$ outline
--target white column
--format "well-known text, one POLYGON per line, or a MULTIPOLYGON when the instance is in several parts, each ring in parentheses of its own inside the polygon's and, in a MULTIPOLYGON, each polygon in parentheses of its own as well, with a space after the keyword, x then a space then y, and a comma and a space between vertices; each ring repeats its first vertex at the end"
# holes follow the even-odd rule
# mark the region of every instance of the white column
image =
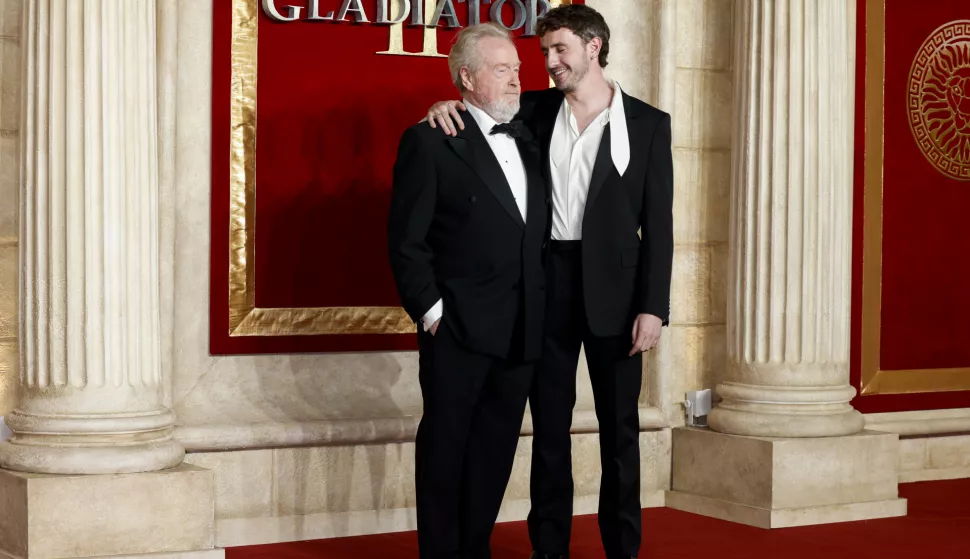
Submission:
POLYGON ((185 451, 173 438, 174 414, 162 404, 159 334, 158 203, 155 0, 25 0, 23 34, 24 65, 21 176, 21 403, 6 419, 15 436, 0 448, 0 466, 13 470, 53 473, 107 473, 155 471, 180 464, 185 451))
POLYGON ((800 437, 848 435, 863 429, 863 417, 848 404, 856 390, 849 385, 849 369, 853 126, 856 0, 748 0, 736 3, 736 96, 734 152, 730 216, 731 222, 727 328, 728 371, 717 392, 724 400, 709 416, 711 428, 724 433, 759 436, 800 437))

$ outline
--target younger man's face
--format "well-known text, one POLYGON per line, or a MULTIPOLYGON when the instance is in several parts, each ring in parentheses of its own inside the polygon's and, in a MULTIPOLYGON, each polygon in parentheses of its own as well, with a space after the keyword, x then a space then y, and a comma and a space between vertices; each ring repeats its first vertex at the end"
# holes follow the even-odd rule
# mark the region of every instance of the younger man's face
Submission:
POLYGON ((545 57, 547 70, 557 89, 565 93, 569 93, 575 91, 579 84, 587 74, 594 55, 595 46, 592 42, 586 43, 569 29, 561 28, 557 30, 548 32, 540 38, 540 44, 545 57))

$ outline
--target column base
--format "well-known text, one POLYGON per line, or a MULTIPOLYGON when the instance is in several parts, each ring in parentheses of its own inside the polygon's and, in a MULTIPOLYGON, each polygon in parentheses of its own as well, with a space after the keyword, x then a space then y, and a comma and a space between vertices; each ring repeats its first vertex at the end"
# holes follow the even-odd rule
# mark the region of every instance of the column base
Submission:
POLYGON ((861 431, 866 423, 864 417, 848 403, 857 393, 852 386, 791 387, 756 385, 733 382, 719 384, 716 391, 724 400, 709 413, 708 423, 713 430, 723 433, 759 437, 827 437, 852 435, 861 431))
POLYGON ((673 509, 736 523, 768 529, 815 525, 905 516, 907 511, 907 503, 905 499, 893 499, 873 502, 781 509, 768 509, 743 505, 675 491, 669 491, 666 498, 666 506, 673 509))
POLYGON ((13 440, 0 444, 0 468, 13 471, 64 475, 97 474, 101 475, 150 472, 172 468, 182 463, 185 452, 181 444, 173 439, 145 444, 101 446, 47 446, 36 444, 17 444, 16 435, 13 440))
POLYGON ((674 428, 673 433, 673 457, 672 488, 665 498, 667 506, 674 509, 763 528, 774 528, 822 524, 901 516, 906 514, 906 500, 898 498, 898 473, 899 443, 897 435, 867 431, 844 437, 794 438, 750 437, 724 434, 698 428, 674 428))
POLYGON ((865 420, 861 413, 847 405, 840 412, 821 414, 813 414, 795 411, 788 413, 776 410, 755 412, 730 409, 722 404, 713 409, 708 417, 708 423, 714 431, 745 436, 764 437, 838 437, 851 435, 859 432, 864 428, 865 420))
POLYGON ((214 549, 214 477, 211 471, 189 465, 182 465, 173 469, 143 474, 89 475, 67 476, 23 473, 0 470, 0 559, 35 559, 143 557, 147 559, 221 559, 223 551, 214 549))

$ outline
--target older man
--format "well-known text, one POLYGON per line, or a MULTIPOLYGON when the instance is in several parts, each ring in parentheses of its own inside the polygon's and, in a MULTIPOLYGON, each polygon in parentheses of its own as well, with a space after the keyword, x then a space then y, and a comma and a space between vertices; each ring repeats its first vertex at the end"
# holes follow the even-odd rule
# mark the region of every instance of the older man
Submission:
POLYGON ((472 118, 455 138, 419 124, 404 132, 396 162, 388 234, 391 265, 403 306, 419 325, 420 381, 425 408, 416 439, 416 480, 419 547, 421 558, 490 558, 489 539, 507 485, 536 360, 541 352, 545 299, 545 279, 541 259, 548 209, 539 167, 540 153, 520 122, 509 122, 519 109, 519 59, 507 33, 495 25, 485 24, 463 29, 448 58, 452 77, 472 118))

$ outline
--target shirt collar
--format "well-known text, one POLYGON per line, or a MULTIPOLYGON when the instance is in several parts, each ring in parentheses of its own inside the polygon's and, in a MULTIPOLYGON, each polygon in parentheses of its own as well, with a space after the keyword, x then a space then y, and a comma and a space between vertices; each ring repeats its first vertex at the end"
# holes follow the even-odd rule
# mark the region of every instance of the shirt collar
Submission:
POLYGON ((613 81, 614 94, 610 107, 610 118, 611 150, 613 163, 621 177, 630 163, 630 151, 629 138, 622 91, 618 82, 613 81))
MULTIPOLYGON (((610 123, 611 157, 619 175, 623 175, 630 162, 630 153, 629 138, 622 90, 618 81, 612 81, 613 96, 609 107, 595 119, 591 126, 605 126, 610 123)), ((564 124, 574 130, 574 124, 575 120, 568 102, 564 98, 563 103, 562 115, 564 124)))
MULTIPOLYGON (((567 124, 574 133, 578 136, 578 127, 575 115, 570 104, 564 100, 562 107, 564 119, 567 124)), ((610 123, 612 107, 607 107, 604 111, 599 114, 590 124, 589 126, 597 126, 601 128, 610 123)))

